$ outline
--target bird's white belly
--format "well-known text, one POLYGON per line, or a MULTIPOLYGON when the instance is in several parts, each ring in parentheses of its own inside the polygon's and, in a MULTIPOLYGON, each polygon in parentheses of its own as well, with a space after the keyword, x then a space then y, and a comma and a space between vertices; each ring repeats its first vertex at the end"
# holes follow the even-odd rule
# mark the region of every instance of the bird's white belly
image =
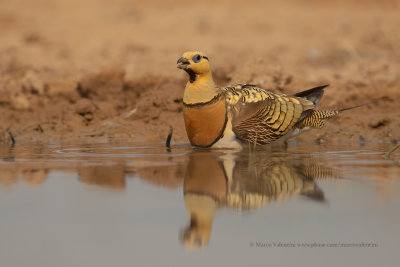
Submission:
POLYGON ((225 130, 224 131, 223 137, 216 142, 213 146, 213 148, 242 148, 242 144, 240 142, 236 137, 235 134, 232 130, 232 125, 231 120, 229 117, 228 119, 225 130))

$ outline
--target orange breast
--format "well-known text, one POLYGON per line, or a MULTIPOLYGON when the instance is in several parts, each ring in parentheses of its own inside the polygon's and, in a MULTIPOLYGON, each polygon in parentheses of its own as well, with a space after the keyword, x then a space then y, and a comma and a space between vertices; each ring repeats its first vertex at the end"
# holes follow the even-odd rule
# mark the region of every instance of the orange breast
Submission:
POLYGON ((214 156, 208 153, 197 153, 195 152, 190 154, 190 159, 188 164, 183 186, 184 190, 184 193, 197 193, 211 196, 219 200, 224 201, 226 198, 227 187, 227 182, 222 162, 216 161, 214 156))
POLYGON ((211 102, 212 103, 196 106, 184 106, 184 111, 183 109, 185 125, 188 137, 192 145, 197 146, 206 147, 211 145, 215 142, 220 138, 221 138, 226 124, 226 106, 225 101, 222 97, 219 100, 211 102))

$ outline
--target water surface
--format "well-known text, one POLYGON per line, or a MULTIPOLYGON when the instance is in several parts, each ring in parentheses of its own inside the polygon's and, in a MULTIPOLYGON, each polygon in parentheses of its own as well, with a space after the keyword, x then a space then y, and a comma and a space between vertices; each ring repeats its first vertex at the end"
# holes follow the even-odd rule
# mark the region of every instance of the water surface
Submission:
POLYGON ((383 154, 392 144, 374 144, 361 147, 330 147, 318 145, 293 145, 284 151, 267 151, 250 148, 239 152, 230 150, 194 150, 186 145, 177 146, 168 151, 160 144, 143 145, 112 142, 90 144, 68 143, 50 144, 36 143, 28 145, 2 146, 0 150, 0 266, 245 266, 287 265, 306 266, 395 266, 400 237, 398 228, 400 224, 400 169, 398 162, 383 159, 383 154))

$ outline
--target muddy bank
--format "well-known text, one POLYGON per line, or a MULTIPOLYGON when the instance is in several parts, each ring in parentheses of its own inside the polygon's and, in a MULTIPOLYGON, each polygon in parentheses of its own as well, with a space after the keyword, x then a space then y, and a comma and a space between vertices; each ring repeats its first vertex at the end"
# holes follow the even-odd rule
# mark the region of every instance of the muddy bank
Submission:
POLYGON ((182 117, 182 96, 187 76, 175 67, 176 59, 186 50, 202 50, 208 54, 218 84, 251 83, 273 91, 288 94, 322 84, 330 84, 319 108, 341 108, 379 100, 366 106, 346 112, 327 123, 324 129, 311 131, 298 138, 302 141, 333 142, 395 141, 400 139, 400 107, 397 100, 400 96, 400 52, 397 48, 400 38, 398 30, 400 5, 397 1, 338 1, 311 1, 303 4, 292 1, 286 3, 254 1, 241 2, 207 1, 203 4, 176 0, 158 4, 153 1, 133 1, 118 0, 111 3, 105 0, 77 1, 27 1, 0 2, 0 33, 3 37, 0 46, 0 142, 11 142, 11 132, 17 142, 33 140, 86 139, 90 140, 115 139, 163 142, 171 125, 174 129, 173 142, 187 143, 182 117), (182 24, 182 16, 187 19, 182 24))

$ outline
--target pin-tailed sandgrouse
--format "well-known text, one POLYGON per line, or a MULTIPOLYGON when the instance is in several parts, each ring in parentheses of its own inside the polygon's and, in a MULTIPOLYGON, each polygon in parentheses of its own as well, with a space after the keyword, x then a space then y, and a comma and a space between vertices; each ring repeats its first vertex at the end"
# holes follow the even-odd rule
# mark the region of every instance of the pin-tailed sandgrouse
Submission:
POLYGON ((317 104, 323 95, 326 85, 303 91, 291 96, 270 92, 249 84, 239 84, 223 87, 216 86, 213 79, 208 58, 203 52, 185 52, 178 60, 177 67, 186 71, 189 77, 184 93, 183 102, 184 107, 183 111, 186 130, 191 144, 198 147, 240 147, 241 143, 249 143, 263 145, 271 143, 279 139, 281 140, 298 134, 306 129, 314 127, 319 128, 323 126, 326 119, 332 118, 343 110, 314 110, 317 104))

